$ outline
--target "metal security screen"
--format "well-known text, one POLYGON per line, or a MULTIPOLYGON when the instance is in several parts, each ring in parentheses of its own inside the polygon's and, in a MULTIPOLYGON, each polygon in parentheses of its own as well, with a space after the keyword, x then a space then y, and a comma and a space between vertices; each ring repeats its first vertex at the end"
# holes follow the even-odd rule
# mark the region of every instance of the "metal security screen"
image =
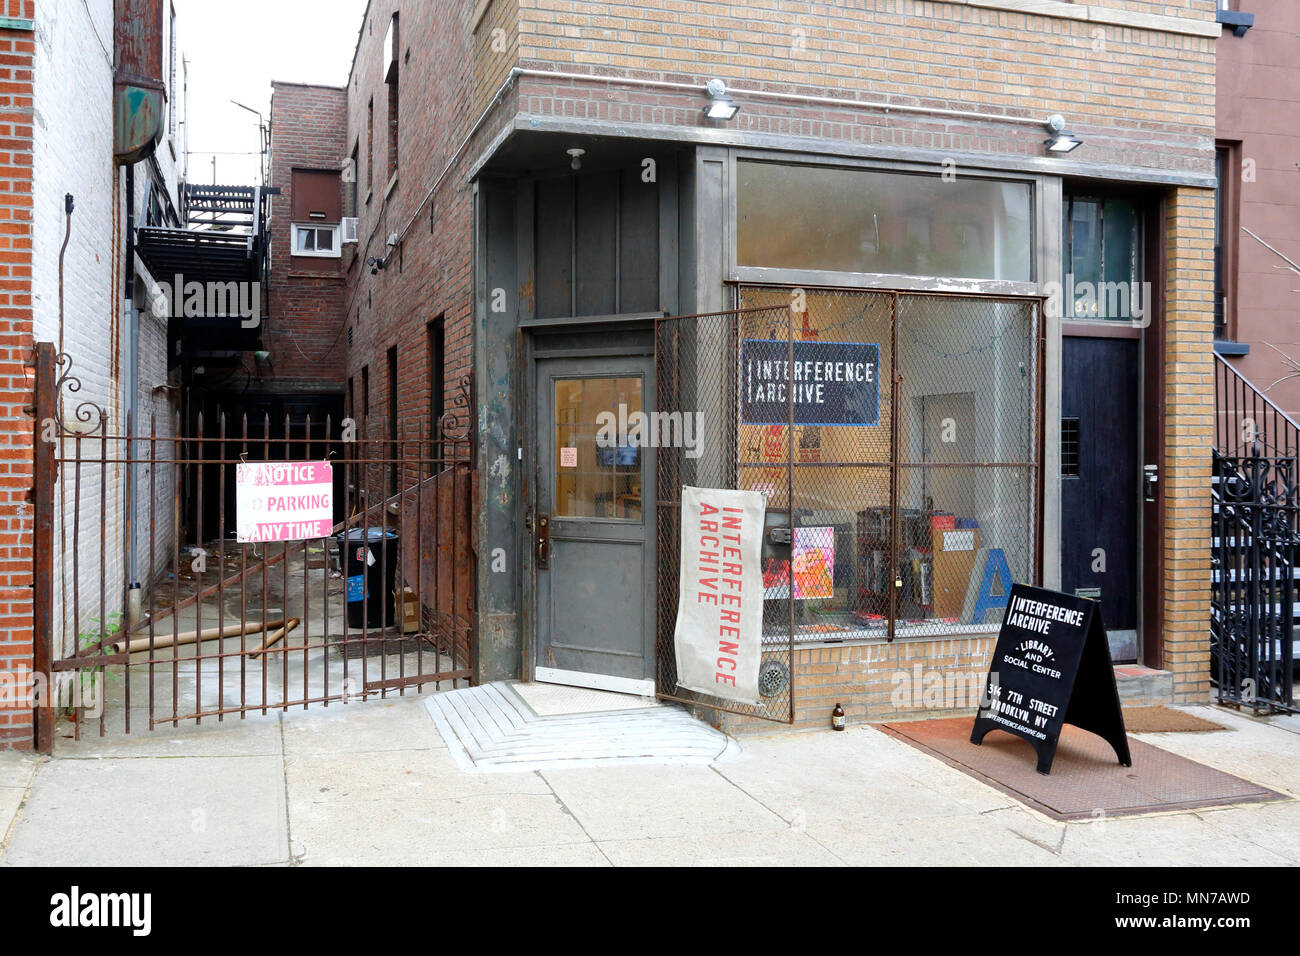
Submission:
POLYGON ((660 696, 778 722, 795 720, 796 646, 900 637, 934 637, 996 631, 1011 583, 1040 580, 1042 330, 1040 300, 874 291, 814 290, 747 286, 738 288, 733 312, 660 319, 656 336, 657 410, 694 425, 692 446, 658 449, 657 687, 660 696), (678 594, 681 485, 759 490, 767 499, 768 527, 764 551, 764 697, 757 708, 704 697, 677 688, 673 640, 678 594))

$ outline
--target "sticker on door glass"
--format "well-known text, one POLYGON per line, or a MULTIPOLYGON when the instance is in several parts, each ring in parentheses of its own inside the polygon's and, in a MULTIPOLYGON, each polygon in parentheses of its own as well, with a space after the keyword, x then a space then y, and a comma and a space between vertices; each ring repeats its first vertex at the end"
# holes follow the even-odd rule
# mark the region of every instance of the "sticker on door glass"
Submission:
POLYGON ((575 468, 578 464, 578 456, 576 447, 562 447, 560 450, 560 466, 566 468, 575 468))

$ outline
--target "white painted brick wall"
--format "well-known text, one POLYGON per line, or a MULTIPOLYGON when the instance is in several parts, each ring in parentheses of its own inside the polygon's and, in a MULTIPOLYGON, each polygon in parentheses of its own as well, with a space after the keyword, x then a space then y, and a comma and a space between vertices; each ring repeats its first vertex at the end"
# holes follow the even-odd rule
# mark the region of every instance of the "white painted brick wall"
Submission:
MULTIPOLYGON (((122 267, 125 251, 127 202, 125 169, 115 169, 112 159, 112 0, 44 0, 37 11, 35 72, 33 294, 36 339, 59 343, 58 258, 64 235, 64 195, 72 192, 76 204, 64 264, 63 347, 82 386, 77 394, 65 392, 65 419, 71 422, 78 403, 90 402, 108 411, 108 433, 119 436, 126 429, 128 324, 122 267)), ((64 553, 55 562, 56 633, 64 633, 64 650, 70 650, 76 632, 94 632, 96 618, 121 612, 124 584, 125 468, 111 464, 101 483, 100 443, 83 439, 79 455, 97 463, 81 467, 79 489, 72 466, 62 469, 63 508, 56 507, 55 543, 64 553), (58 625, 66 607, 67 627, 58 625), (101 606, 101 572, 106 584, 101 606)), ((140 319, 139 376, 136 398, 137 432, 147 434, 150 412, 157 413, 159 435, 173 435, 172 391, 154 389, 166 383, 166 324, 145 315, 140 319)), ((154 478, 156 535, 155 550, 161 570, 170 551, 173 508, 172 468, 160 467, 154 478)), ((136 466, 137 555, 142 576, 148 572, 149 467, 136 466)), ((165 134, 156 156, 174 204, 179 211, 178 175, 182 149, 165 134)), ((136 166, 134 204, 139 218, 149 177, 145 163, 136 166)), ((124 442, 111 442, 105 454, 112 460, 122 457, 124 442)), ((158 457, 171 457, 171 443, 158 444, 158 457)), ((148 457, 148 443, 140 442, 136 453, 148 457)))

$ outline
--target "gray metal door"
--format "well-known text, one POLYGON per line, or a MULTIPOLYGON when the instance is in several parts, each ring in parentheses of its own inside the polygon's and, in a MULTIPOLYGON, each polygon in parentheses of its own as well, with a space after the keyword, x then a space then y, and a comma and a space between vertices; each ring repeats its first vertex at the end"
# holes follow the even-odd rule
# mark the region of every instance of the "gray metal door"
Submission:
POLYGON ((649 429, 637 430, 641 417, 653 411, 652 359, 637 357, 540 359, 536 366, 537 495, 534 524, 537 588, 535 679, 637 693, 653 693, 653 513, 654 464, 649 429))

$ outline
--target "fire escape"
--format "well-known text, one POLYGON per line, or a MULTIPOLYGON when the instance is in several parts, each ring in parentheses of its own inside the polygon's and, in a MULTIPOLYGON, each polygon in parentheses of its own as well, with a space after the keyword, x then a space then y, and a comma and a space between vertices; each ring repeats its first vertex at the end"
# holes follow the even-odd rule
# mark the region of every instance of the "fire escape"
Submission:
POLYGON ((182 190, 182 227, 142 226, 136 234, 137 251, 153 276, 173 289, 170 363, 189 370, 199 366, 208 371, 239 366, 243 353, 262 349, 262 318, 266 313, 266 283, 269 267, 269 196, 279 191, 273 188, 229 185, 185 184, 182 190))

